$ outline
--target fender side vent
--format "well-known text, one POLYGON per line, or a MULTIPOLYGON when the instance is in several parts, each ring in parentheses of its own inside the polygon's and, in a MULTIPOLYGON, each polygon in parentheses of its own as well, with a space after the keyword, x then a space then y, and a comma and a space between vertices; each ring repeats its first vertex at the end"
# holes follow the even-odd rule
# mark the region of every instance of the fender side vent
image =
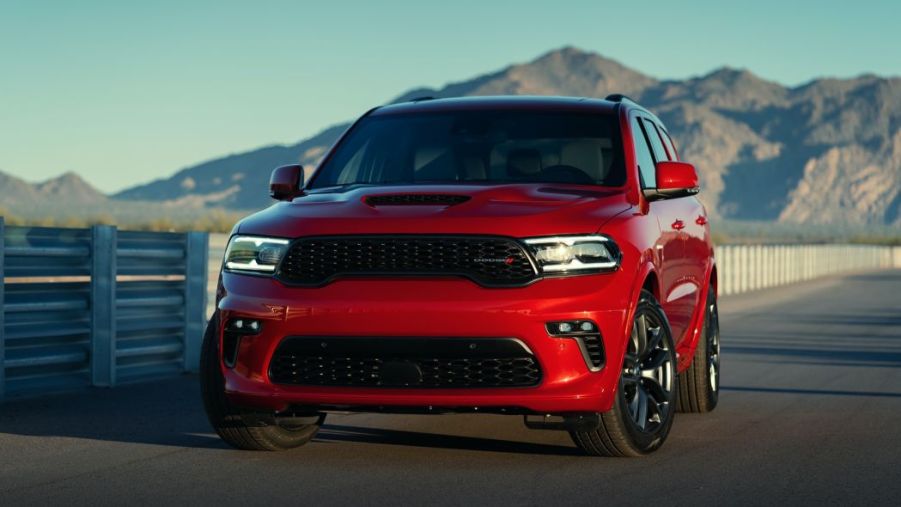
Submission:
POLYGON ((365 202, 370 206, 403 205, 435 205, 450 206, 463 203, 467 201, 471 198, 465 195, 449 194, 392 194, 390 195, 380 195, 367 197, 365 202))

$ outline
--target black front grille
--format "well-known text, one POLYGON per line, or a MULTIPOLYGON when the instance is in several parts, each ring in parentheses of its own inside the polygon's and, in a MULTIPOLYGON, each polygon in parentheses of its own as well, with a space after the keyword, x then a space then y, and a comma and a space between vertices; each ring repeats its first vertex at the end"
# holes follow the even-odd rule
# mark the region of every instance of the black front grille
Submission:
POLYGON ((293 243, 278 270, 277 276, 285 283, 303 285, 321 285, 341 276, 438 275, 467 277, 485 286, 511 286, 524 285, 536 279, 536 273, 528 256, 520 243, 510 238, 470 236, 373 236, 302 237, 293 243))
POLYGON ((537 360, 522 343, 514 339, 407 338, 291 337, 282 341, 272 358, 269 371, 271 381, 280 384, 326 386, 449 388, 529 387, 539 384, 542 375, 537 360))
POLYGON ((467 201, 471 198, 465 195, 445 194, 390 194, 388 195, 371 196, 366 199, 366 203, 372 206, 399 205, 439 205, 450 206, 462 203, 467 201))

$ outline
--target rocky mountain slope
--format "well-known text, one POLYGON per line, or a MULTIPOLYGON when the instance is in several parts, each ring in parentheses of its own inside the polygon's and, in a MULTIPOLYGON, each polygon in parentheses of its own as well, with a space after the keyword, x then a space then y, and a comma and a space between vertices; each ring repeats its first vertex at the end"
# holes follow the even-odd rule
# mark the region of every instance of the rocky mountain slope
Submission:
POLYGON ((16 210, 28 211, 33 208, 41 206, 45 203, 64 203, 74 206, 91 206, 104 203, 108 198, 98 190, 72 172, 68 172, 60 176, 40 183, 32 184, 10 175, 0 172, 0 207, 11 211, 16 210))
MULTIPOLYGON (((714 214, 730 218, 809 223, 878 224, 901 224, 901 147, 901 79, 867 75, 851 79, 820 79, 791 89, 762 79, 747 71, 727 68, 685 80, 660 81, 599 55, 570 47, 549 52, 532 61, 437 89, 417 88, 396 98, 396 102, 427 94, 438 97, 477 95, 524 94, 602 97, 610 93, 626 93, 657 113, 669 127, 685 160, 696 163, 702 178, 702 196, 714 214)), ((266 186, 271 169, 280 164, 299 162, 312 168, 347 125, 337 125, 292 146, 271 146, 206 162, 180 171, 173 176, 123 191, 114 198, 165 201, 249 209, 268 205, 266 186)))

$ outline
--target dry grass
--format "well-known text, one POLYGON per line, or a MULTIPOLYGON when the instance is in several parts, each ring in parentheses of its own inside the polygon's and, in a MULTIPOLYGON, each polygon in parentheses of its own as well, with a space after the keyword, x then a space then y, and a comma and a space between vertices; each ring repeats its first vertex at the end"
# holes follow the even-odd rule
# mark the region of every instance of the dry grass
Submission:
POLYGON ((167 217, 160 217, 139 221, 120 221, 111 215, 105 214, 89 217, 53 217, 25 218, 10 214, 0 207, 0 214, 4 219, 6 226, 62 227, 67 228, 83 228, 95 225, 115 225, 124 230, 132 230, 166 232, 202 231, 211 232, 230 232, 235 223, 243 216, 239 213, 231 213, 220 210, 212 210, 193 219, 174 219, 167 217))

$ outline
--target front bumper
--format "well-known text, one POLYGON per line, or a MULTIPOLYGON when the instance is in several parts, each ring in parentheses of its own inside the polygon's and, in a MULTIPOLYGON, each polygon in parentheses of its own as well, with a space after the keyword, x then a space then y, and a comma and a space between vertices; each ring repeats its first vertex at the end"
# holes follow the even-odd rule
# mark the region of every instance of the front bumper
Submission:
POLYGON ((630 280, 621 270, 613 273, 545 279, 523 288, 485 288, 462 278, 403 278, 341 279, 321 288, 293 288, 269 278, 226 273, 222 274, 218 305, 221 331, 225 322, 238 317, 259 319, 263 325, 259 335, 242 337, 234 367, 223 367, 226 395, 235 405, 277 411, 301 406, 356 410, 426 409, 445 410, 505 410, 540 413, 599 412, 610 409, 619 378, 622 359, 629 308, 630 280), (371 337, 464 338, 469 339, 509 337, 522 341, 535 355, 543 371, 539 385, 529 387, 406 388, 291 385, 273 383, 269 377, 270 361, 283 338, 290 336, 371 337), (548 336, 546 322, 578 319, 595 321, 602 335, 607 365, 593 372, 576 340, 548 336))

